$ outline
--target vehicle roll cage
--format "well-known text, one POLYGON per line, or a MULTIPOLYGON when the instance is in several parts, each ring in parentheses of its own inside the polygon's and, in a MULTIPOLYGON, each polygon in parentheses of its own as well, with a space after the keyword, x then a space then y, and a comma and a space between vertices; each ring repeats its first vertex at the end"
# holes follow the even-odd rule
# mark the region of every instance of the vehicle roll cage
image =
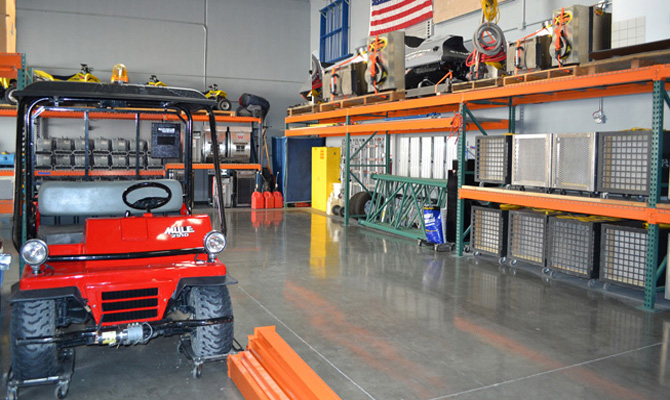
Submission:
MULTIPOLYGON (((62 112, 82 112, 85 120, 85 138, 86 153, 89 154, 89 119, 90 113, 134 114, 136 123, 135 140, 139 144, 141 114, 169 114, 177 116, 186 126, 182 139, 185 183, 184 200, 189 213, 192 212, 194 195, 192 148, 193 112, 203 110, 207 113, 211 132, 216 132, 216 124, 213 110, 216 106, 216 102, 208 99, 197 90, 137 85, 52 81, 54 82, 37 82, 16 93, 15 97, 19 100, 17 108, 15 184, 12 237, 16 250, 20 249, 27 239, 35 237, 37 225, 35 208, 35 172, 34 168, 35 148, 35 131, 36 121, 45 111, 62 112)), ((222 194, 222 183, 219 152, 213 151, 216 190, 222 194)), ((218 196, 217 210, 222 232, 226 234, 227 229, 223 204, 223 196, 218 196)), ((86 157, 84 179, 89 180, 89 163, 86 157)), ((212 145, 215 149, 219 148, 217 135, 212 135, 212 145)), ((139 178, 139 155, 136 154, 135 172, 139 178)))

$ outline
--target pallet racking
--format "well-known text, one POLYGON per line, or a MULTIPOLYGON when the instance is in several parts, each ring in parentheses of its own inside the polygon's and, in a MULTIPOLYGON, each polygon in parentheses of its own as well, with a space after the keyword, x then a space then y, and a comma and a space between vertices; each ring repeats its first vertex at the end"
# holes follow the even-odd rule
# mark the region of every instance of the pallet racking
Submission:
MULTIPOLYGON (((457 232, 464 232, 464 203, 466 199, 518 205, 645 221, 649 224, 649 245, 653 248, 659 247, 659 223, 670 223, 670 204, 659 204, 661 196, 661 179, 660 168, 663 133, 664 107, 670 104, 668 93, 670 77, 670 64, 658 64, 611 71, 601 66, 595 69, 587 65, 578 68, 578 73, 567 76, 514 83, 492 88, 441 95, 289 116, 285 119, 287 136, 317 135, 322 136, 347 136, 346 149, 351 135, 384 132, 387 136, 392 133, 443 132, 453 127, 453 118, 431 118, 430 115, 458 112, 461 116, 458 149, 459 168, 458 175, 459 198, 458 205, 457 232), (477 129, 485 136, 490 129, 506 129, 511 133, 515 133, 516 107, 521 105, 604 97, 623 96, 633 94, 650 94, 652 103, 652 157, 650 194, 645 203, 611 199, 602 199, 523 192, 493 188, 465 186, 466 135, 469 130, 477 129), (507 121, 478 121, 472 110, 508 107, 509 117, 507 121), (298 127, 302 124, 317 124, 316 126, 298 127)), ((650 251, 647 256, 646 277, 644 292, 644 309, 654 309, 656 293, 662 288, 656 287, 656 277, 664 271, 668 257, 659 264, 658 252, 650 251)), ((349 154, 345 154, 345 197, 349 199, 350 166, 349 154)), ((464 235, 457 235, 457 255, 462 256, 464 248, 464 235)), ((345 201, 345 225, 348 224, 348 205, 345 201)), ((391 170, 387 160, 387 174, 391 170)))

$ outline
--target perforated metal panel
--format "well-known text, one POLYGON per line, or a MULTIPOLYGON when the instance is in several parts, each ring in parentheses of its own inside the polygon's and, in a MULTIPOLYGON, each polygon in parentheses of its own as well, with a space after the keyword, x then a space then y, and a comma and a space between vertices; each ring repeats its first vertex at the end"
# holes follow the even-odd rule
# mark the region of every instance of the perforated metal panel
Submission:
POLYGON ((529 134, 525 135, 513 135, 512 185, 548 188, 551 184, 551 158, 552 134, 529 134))
POLYGON ((480 182, 499 184, 506 184, 510 183, 510 164, 511 136, 504 136, 480 136, 476 138, 475 181, 480 182))
POLYGON ((526 262, 534 265, 545 266, 545 245, 547 221, 547 216, 543 213, 521 210, 511 210, 509 218, 508 253, 507 251, 508 258, 526 262))
POLYGON ((597 278, 599 257, 600 222, 581 221, 574 218, 550 217, 548 221, 547 262, 547 267, 569 274, 591 279, 597 278))
POLYGON ((651 149, 651 131, 625 131, 623 132, 599 132, 599 155, 597 181, 597 191, 616 194, 649 195, 649 184, 651 149))
POLYGON ((596 159, 596 132, 590 132, 588 133, 562 133, 553 135, 552 182, 552 187, 560 189, 586 191, 595 191, 596 159))
POLYGON ((602 228, 600 280, 635 288, 644 288, 645 284, 648 230, 641 228, 604 224, 602 228))
POLYGON ((481 253, 500 257, 505 255, 506 247, 506 239, 505 234, 507 227, 508 211, 483 207, 473 206, 471 216, 471 246, 473 250, 481 253))

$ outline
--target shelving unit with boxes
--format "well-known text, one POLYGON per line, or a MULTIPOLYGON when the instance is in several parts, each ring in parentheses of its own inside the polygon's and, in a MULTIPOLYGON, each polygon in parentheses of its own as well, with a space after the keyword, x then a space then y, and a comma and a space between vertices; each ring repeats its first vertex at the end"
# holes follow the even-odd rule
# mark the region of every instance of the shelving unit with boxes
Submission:
MULTIPOLYGON (((477 129, 485 135, 490 129, 506 129, 511 133, 515 132, 516 107, 520 105, 647 93, 652 95, 653 107, 652 130, 649 134, 652 178, 649 183, 648 199, 646 203, 624 199, 606 199, 559 194, 535 193, 487 187, 464 186, 466 169, 459 167, 459 190, 457 231, 469 234, 464 228, 464 203, 465 199, 610 217, 649 222, 648 247, 656 249, 659 245, 658 224, 670 222, 670 205, 660 204, 660 163, 663 144, 662 132, 664 102, 670 103, 666 90, 670 76, 670 64, 657 64, 633 68, 610 70, 609 65, 599 62, 575 68, 574 75, 528 82, 512 83, 500 87, 422 98, 405 100, 290 116, 286 118, 286 136, 316 135, 321 136, 347 136, 375 133, 398 134, 417 132, 444 132, 452 128, 453 119, 443 114, 457 112, 463 117, 460 131, 458 155, 460 167, 466 159, 466 131, 477 129), (479 122, 471 111, 505 106, 509 111, 509 120, 479 122), (428 117, 432 113, 440 114, 436 119, 428 117)), ((658 253, 650 250, 646 257, 646 278, 644 288, 644 308, 653 309, 656 290, 656 277, 664 268, 664 262, 659 269, 658 253)), ((545 166, 543 184, 549 190, 553 184, 556 188, 581 189, 585 182, 560 181, 565 172, 556 171, 557 181, 551 182, 552 171, 545 166)), ((545 150, 551 152, 555 140, 560 140, 562 145, 579 145, 579 140, 588 142, 591 138, 587 134, 572 138, 560 135, 555 137, 545 137, 545 150)), ((457 255, 462 255, 465 243, 463 235, 457 235, 457 255)), ((350 183, 349 172, 345 170, 345 192, 350 183)), ((513 183, 504 176, 499 176, 500 184, 513 183)), ((487 167, 480 165, 475 173, 483 174, 487 167)), ((520 140, 529 139, 519 135, 520 140)), ((561 151, 558 145, 554 151, 561 151)), ((345 164, 349 155, 345 155, 345 164)), ((608 182, 600 182, 601 186, 608 182)))
MULTIPOLYGON (((89 152, 85 153, 85 139, 70 138, 48 139, 43 148, 44 168, 36 170, 35 175, 43 178, 51 176, 66 177, 77 179, 99 178, 108 179, 122 179, 133 176, 162 177, 183 170, 183 164, 167 163, 152 164, 148 154, 149 148, 146 141, 141 139, 137 144, 134 139, 99 139, 95 141, 89 139, 89 152), (136 158, 136 152, 141 146, 144 150, 140 152, 142 158, 136 158), (58 163, 58 157, 67 158, 68 162, 58 163), (122 158, 124 162, 113 161, 115 156, 122 158), (78 156, 84 160, 79 163, 78 156), (76 142, 82 142, 81 146, 76 142), (96 152, 96 148, 101 150, 96 152)), ((40 118, 85 119, 87 127, 91 121, 108 119, 134 121, 136 131, 141 121, 180 121, 179 116, 168 114, 159 114, 111 113, 90 112, 83 110, 75 112, 46 111, 41 114, 40 118)), ((257 118, 225 115, 215 115, 218 124, 251 124, 252 131, 260 126, 261 121, 257 118)), ((235 162, 235 163, 221 163, 222 170, 241 171, 257 171, 261 169, 260 164, 235 162)), ((16 108, 0 108, 0 117, 16 118, 16 108)), ((214 166, 210 163, 194 163, 194 171, 212 170, 214 166)), ((11 200, 6 202, 0 202, 0 211, 11 212, 12 204, 11 200)), ((193 116, 194 122, 208 122, 207 116, 197 114, 193 116)), ((0 170, 1 176, 13 176, 13 169, 0 170)), ((39 166, 40 160, 36 160, 39 166)))
MULTIPOLYGON (((670 75, 670 64, 660 65, 514 85, 489 91, 490 100, 509 101, 511 114, 515 105, 542 102, 574 99, 577 91, 584 94, 578 98, 616 96, 637 93, 649 93, 653 104, 652 131, 634 132, 606 132, 552 135, 551 144, 544 147, 553 157, 541 157, 542 171, 547 171, 547 160, 564 158, 561 163, 553 162, 549 174, 541 174, 546 179, 511 179, 512 189, 525 185, 559 191, 557 193, 524 192, 507 188, 477 187, 460 185, 460 204, 466 199, 622 219, 646 222, 648 227, 643 228, 641 222, 607 223, 602 225, 602 240, 593 239, 600 227, 593 221, 584 238, 596 247, 578 250, 575 242, 570 249, 562 249, 566 257, 566 251, 600 253, 600 277, 602 281, 644 290, 644 309, 653 309, 657 292, 663 289, 656 285, 665 268, 666 261, 659 262, 666 250, 663 244, 667 235, 659 232, 659 224, 670 222, 670 204, 660 204, 663 169, 662 160, 667 153, 663 142, 663 113, 665 105, 670 105, 666 89, 670 75), (601 198, 564 194, 568 190, 624 195, 629 197, 601 198), (646 202, 636 201, 634 196, 646 197, 646 202), (595 165, 596 142, 599 162, 595 165), (569 159, 576 154, 582 162, 569 159), (519 87, 519 93, 513 93, 513 87, 519 87), (590 165, 590 169, 583 170, 585 165, 590 165)), ((593 253, 589 262, 578 270, 566 271, 587 278, 595 278, 593 253)), ((561 257, 550 249, 546 265, 549 269, 566 270, 556 259, 561 257)), ((514 142, 523 142, 529 135, 514 137, 514 142)), ((459 148, 459 159, 465 159, 465 148, 459 148)), ((550 219, 550 225, 555 228, 561 219, 550 219)), ((512 158, 517 156, 513 145, 512 158)), ((513 177, 515 164, 512 160, 513 177)))

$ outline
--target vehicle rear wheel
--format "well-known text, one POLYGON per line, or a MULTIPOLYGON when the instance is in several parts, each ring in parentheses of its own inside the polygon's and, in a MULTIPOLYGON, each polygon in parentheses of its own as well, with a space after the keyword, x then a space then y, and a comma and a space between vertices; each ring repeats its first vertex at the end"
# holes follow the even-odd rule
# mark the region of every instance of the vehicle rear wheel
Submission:
POLYGON ((11 344, 10 342, 11 351, 12 373, 16 379, 20 380, 42 378, 56 375, 58 367, 58 351, 55 344, 16 345, 16 338, 26 338, 52 336, 56 333, 55 315, 55 300, 41 300, 35 301, 16 302, 12 305, 10 330, 11 344))
MULTIPOLYGON (((213 286, 209 287, 193 287, 189 296, 189 305, 193 310, 193 317, 196 319, 205 319, 227 317, 232 316, 232 304, 227 286, 213 286)), ((191 334, 191 343, 194 354, 199 357, 216 356, 228 353, 232 348, 234 333, 234 327, 233 322, 229 323, 209 326, 199 327, 191 334)))

